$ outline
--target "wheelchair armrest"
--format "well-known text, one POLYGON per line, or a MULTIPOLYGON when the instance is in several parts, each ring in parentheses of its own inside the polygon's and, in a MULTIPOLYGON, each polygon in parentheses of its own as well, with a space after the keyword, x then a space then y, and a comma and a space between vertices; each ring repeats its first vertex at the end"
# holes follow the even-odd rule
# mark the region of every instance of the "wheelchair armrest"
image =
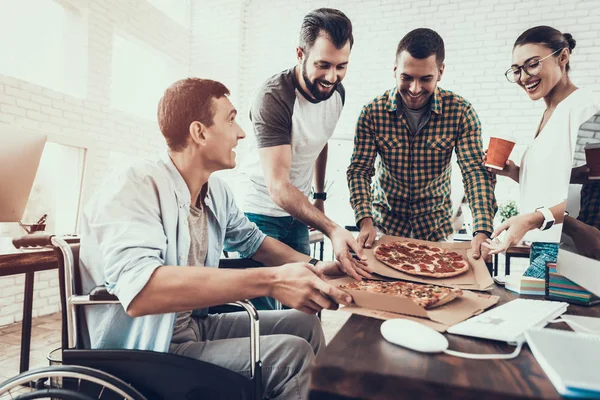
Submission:
POLYGON ((89 294, 89 300, 92 301, 118 301, 117 297, 109 293, 104 285, 100 285, 92 289, 89 294))
POLYGON ((14 238, 12 241, 13 246, 18 249, 25 247, 41 247, 48 246, 52 245, 52 239, 54 235, 46 233, 35 233, 22 236, 18 238, 14 238))
POLYGON ((242 301, 237 301, 227 304, 229 305, 242 307, 248 313, 250 320, 250 336, 251 358, 251 376, 254 377, 257 373, 261 374, 262 363, 260 357, 260 340, 259 317, 258 313, 254 305, 248 300, 240 300, 242 301))
POLYGON ((245 268, 260 267, 264 266, 263 264, 250 258, 234 259, 224 258, 226 259, 220 259, 219 268, 232 269, 240 269, 245 268))

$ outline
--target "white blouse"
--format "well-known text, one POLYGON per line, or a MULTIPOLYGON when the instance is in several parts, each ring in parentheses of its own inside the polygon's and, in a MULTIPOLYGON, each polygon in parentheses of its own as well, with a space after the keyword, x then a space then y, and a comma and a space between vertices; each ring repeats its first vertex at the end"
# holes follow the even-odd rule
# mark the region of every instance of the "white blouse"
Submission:
MULTIPOLYGON (((558 105, 542 130, 525 152, 521 161, 519 178, 520 194, 520 214, 533 212, 540 207, 552 207, 566 200, 579 126, 600 110, 600 101, 590 90, 578 89, 572 93, 558 105)), ((536 230, 528 232, 524 240, 535 242, 559 242, 562 229, 562 225, 554 225, 551 229, 544 231, 536 230)))

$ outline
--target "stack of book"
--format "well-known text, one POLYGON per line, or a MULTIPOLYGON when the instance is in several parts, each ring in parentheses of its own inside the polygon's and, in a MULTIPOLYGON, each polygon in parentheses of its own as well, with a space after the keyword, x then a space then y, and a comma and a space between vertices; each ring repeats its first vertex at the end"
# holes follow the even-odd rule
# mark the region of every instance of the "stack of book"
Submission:
POLYGON ((578 304, 591 305, 597 303, 598 299, 596 296, 577 284, 561 275, 557 272, 555 263, 547 263, 547 281, 548 291, 547 295, 549 299, 556 300, 565 301, 578 304))
POLYGON ((536 295, 545 296, 545 283, 544 279, 530 277, 518 275, 507 275, 505 279, 505 288, 509 290, 518 294, 527 295, 536 295))

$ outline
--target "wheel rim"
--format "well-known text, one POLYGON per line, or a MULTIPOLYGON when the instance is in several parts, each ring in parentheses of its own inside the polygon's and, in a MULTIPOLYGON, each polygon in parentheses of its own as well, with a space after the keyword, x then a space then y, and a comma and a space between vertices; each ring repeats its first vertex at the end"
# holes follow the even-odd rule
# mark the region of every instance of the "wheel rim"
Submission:
MULTIPOLYGON (((33 399, 41 397, 14 397, 23 395, 32 396, 29 393, 13 395, 13 391, 22 390, 22 386, 29 386, 31 382, 47 381, 53 378, 72 379, 78 381, 77 390, 68 389, 71 393, 82 394, 79 391, 83 383, 90 384, 94 384, 100 387, 97 399, 101 399, 105 393, 113 393, 127 400, 148 400, 134 388, 118 378, 105 372, 88 367, 76 366, 56 366, 54 367, 47 367, 29 371, 10 379, 0 386, 0 396, 4 396, 8 395, 7 399, 25 399, 29 398, 33 399)), ((47 389, 36 390, 41 393, 50 389, 61 389, 51 387, 47 389)), ((89 396, 80 399, 94 398, 89 396)))

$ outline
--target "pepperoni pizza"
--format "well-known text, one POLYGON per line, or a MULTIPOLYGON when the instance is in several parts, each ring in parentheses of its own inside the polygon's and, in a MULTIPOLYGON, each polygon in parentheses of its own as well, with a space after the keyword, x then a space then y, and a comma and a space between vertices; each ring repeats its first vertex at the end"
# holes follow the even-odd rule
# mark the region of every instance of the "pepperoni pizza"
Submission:
POLYGON ((456 276, 465 273, 469 268, 469 263, 458 253, 437 247, 409 242, 401 242, 397 241, 379 245, 374 250, 375 257, 381 262, 397 270, 408 274, 434 278, 443 278, 456 276))
POLYGON ((363 280, 359 282, 352 282, 338 287, 343 290, 357 290, 372 293, 386 294, 408 298, 423 308, 428 309, 445 304, 464 294, 462 290, 457 288, 449 288, 433 285, 412 283, 397 281, 385 281, 363 280))

